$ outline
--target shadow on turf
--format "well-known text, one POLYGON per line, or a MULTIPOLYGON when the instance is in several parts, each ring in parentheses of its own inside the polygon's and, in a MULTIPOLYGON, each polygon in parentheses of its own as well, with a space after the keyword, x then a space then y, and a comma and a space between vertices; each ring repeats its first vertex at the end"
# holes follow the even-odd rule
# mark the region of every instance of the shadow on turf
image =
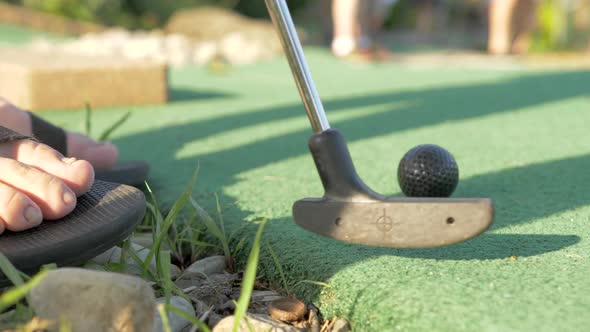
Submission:
POLYGON ((168 92, 169 102, 191 101, 195 101, 209 99, 213 99, 230 98, 235 96, 229 93, 213 91, 197 90, 186 88, 179 88, 171 87, 168 92))
MULTIPOLYGON (((354 107, 392 104, 392 111, 367 114, 363 117, 333 122, 333 127, 341 129, 350 142, 436 124, 508 112, 590 94, 590 71, 561 72, 529 73, 517 78, 479 84, 421 89, 422 90, 383 93, 326 100, 325 105, 329 113, 345 111, 354 107), (411 106, 399 108, 400 102, 411 106)), ((169 185, 176 185, 179 192, 192 173, 198 160, 201 165, 200 190, 218 191, 237 182, 240 174, 282 160, 308 154, 305 144, 310 133, 308 128, 222 150, 178 159, 175 154, 186 144, 223 132, 265 123, 271 126, 272 121, 304 116, 303 107, 298 103, 260 110, 254 110, 161 129, 156 128, 148 132, 123 137, 115 141, 128 158, 142 158, 152 162, 155 173, 169 185)), ((492 230, 531 221, 589 204, 590 195, 585 195, 590 179, 590 155, 524 166, 483 175, 461 182, 462 195, 469 196, 492 195, 497 208, 497 218, 492 230)), ((543 228, 543 234, 487 234, 463 244, 436 249, 400 250, 354 246, 311 236, 287 219, 271 223, 267 231, 269 239, 280 233, 282 238, 280 244, 273 244, 287 266, 302 266, 299 262, 289 261, 289 252, 301 247, 301 242, 305 242, 305 250, 321 254, 326 246, 334 247, 339 256, 321 277, 328 277, 345 266, 373 256, 392 255, 416 258, 452 260, 481 259, 498 259, 513 256, 532 256, 558 250, 581 241, 578 236, 569 234, 554 234, 550 224, 543 228)), ((250 211, 234 211, 238 220, 250 214, 250 211)), ((237 199, 221 196, 221 200, 227 202, 237 199)))

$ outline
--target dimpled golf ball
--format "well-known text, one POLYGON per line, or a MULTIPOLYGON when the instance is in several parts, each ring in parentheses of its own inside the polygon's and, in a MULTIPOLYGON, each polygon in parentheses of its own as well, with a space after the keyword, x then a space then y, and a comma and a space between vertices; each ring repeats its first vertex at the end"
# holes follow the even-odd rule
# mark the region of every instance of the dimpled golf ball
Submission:
POLYGON ((398 169, 398 180, 400 187, 405 195, 411 197, 449 197, 453 192, 458 184, 459 176, 459 172, 457 164, 453 156, 446 150, 440 146, 429 144, 417 146, 413 148, 404 155, 399 164, 398 169))

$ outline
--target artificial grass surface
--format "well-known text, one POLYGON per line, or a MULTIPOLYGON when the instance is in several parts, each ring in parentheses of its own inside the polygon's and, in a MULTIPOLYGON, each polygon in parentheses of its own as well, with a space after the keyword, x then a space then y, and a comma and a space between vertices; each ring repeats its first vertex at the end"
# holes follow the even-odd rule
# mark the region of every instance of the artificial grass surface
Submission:
MULTIPOLYGON (((147 159, 152 165, 151 182, 160 200, 169 203, 182 191, 198 162, 200 167, 196 198, 210 205, 212 192, 218 193, 225 209, 225 222, 237 227, 245 221, 262 217, 271 218, 263 239, 275 249, 295 293, 320 305, 324 315, 350 318, 356 331, 580 331, 590 324, 590 244, 588 224, 590 220, 590 138, 587 127, 590 122, 590 71, 531 71, 516 67, 388 65, 370 66, 338 63, 321 50, 309 49, 308 58, 333 127, 345 133, 360 176, 377 191, 396 195, 399 191, 395 178, 397 163, 407 150, 420 143, 442 144, 456 156, 462 177, 455 197, 492 196, 497 208, 495 225, 487 233, 467 243, 438 249, 400 250, 354 246, 322 238, 297 228, 290 216, 291 205, 297 198, 322 196, 322 188, 306 145, 311 131, 286 62, 280 60, 232 69, 223 75, 213 75, 203 68, 190 67, 170 70, 171 100, 168 105, 103 109, 95 112, 94 125, 97 131, 125 111, 134 110, 133 116, 113 137, 124 159, 147 159), (303 279, 329 282, 329 286, 320 290, 310 283, 295 283, 303 279)), ((82 129, 83 112, 45 112, 44 117, 74 129, 82 129)), ((279 274, 269 254, 262 256, 261 272, 279 282, 279 274)))

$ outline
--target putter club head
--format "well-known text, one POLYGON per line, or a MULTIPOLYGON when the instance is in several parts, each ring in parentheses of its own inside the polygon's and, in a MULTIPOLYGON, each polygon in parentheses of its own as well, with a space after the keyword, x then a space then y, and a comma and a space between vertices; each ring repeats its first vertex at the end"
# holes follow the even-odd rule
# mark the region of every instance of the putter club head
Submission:
POLYGON ((493 221, 494 211, 491 199, 485 198, 388 198, 373 191, 358 177, 344 139, 341 133, 333 128, 311 137, 309 146, 325 190, 324 198, 308 198, 297 201, 293 207, 293 216, 296 223, 306 230, 328 237, 347 242, 372 246, 403 248, 423 248, 449 245, 470 239, 480 234, 490 227, 493 221))
POLYGON ((494 209, 491 200, 486 198, 457 199, 445 198, 387 198, 375 192, 360 180, 356 172, 343 136, 337 130, 331 129, 315 86, 285 0, 265 0, 269 13, 280 39, 313 130, 315 134, 310 138, 309 147, 325 190, 324 198, 310 198, 297 201, 293 207, 293 216, 296 223, 309 231, 338 240, 365 245, 404 248, 421 248, 448 245, 470 239, 485 231, 493 222, 494 209))
POLYGON ((461 199, 435 198, 431 199, 425 198, 415 199, 405 198, 363 197, 352 197, 347 200, 325 197, 323 198, 308 198, 297 201, 293 207, 293 216, 296 223, 303 228, 323 236, 351 243, 373 246, 400 248, 423 248, 443 246, 458 243, 472 238, 482 233, 493 223, 493 206, 491 200, 485 198, 461 199))

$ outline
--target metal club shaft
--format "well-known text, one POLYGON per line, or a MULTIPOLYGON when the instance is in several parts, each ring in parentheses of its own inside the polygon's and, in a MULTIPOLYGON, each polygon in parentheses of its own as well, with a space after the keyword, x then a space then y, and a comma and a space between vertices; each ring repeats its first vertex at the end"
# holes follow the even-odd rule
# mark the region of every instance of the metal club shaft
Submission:
POLYGON ((314 83, 303 52, 302 47, 285 0, 265 0, 270 16, 278 33, 293 74, 296 83, 314 133, 320 133, 330 128, 325 112, 314 83))

